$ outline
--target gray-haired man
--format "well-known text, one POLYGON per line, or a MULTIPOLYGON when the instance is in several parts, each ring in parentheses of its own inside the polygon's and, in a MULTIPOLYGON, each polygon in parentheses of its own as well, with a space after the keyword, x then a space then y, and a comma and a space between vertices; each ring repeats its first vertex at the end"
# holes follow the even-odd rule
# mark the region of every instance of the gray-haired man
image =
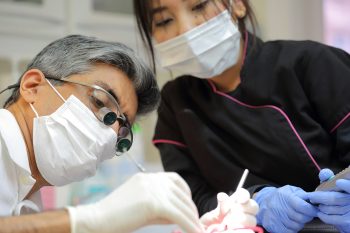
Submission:
POLYGON ((94 204, 69 208, 65 210, 31 214, 40 210, 37 200, 38 189, 48 185, 64 185, 94 175, 99 164, 103 161, 128 150, 132 143, 131 125, 137 115, 148 113, 157 107, 160 95, 154 76, 147 66, 138 59, 131 50, 122 44, 103 41, 88 37, 76 35, 66 37, 53 42, 43 49, 33 60, 17 84, 8 87, 13 90, 11 97, 6 101, 4 109, 0 109, 0 217, 1 232, 129 232, 151 223, 176 223, 188 232, 201 232, 197 211, 191 200, 191 193, 185 182, 177 175, 173 173, 141 174, 134 176, 104 199, 94 204))

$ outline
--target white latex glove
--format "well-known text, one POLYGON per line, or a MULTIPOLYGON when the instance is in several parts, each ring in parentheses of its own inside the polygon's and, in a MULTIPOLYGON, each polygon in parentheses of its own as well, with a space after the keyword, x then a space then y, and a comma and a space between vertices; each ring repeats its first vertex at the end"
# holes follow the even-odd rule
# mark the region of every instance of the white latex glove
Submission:
POLYGON ((201 233, 203 230, 199 222, 198 212, 191 198, 191 193, 189 187, 181 177, 175 173, 141 173, 135 175, 105 198, 94 204, 68 208, 70 216, 72 233, 93 233, 97 232, 106 233, 127 233, 149 224, 176 224, 189 233, 201 233))
MULTIPOLYGON (((227 230, 232 230, 236 228, 247 227, 252 227, 256 226, 256 215, 259 209, 257 203, 252 199, 250 199, 250 195, 248 191, 242 188, 238 190, 233 194, 229 197, 226 193, 218 193, 217 197, 218 201, 218 205, 217 208, 203 215, 200 220, 207 232, 211 232, 227 230)), ((249 230, 244 230, 241 232, 249 232, 249 230)))

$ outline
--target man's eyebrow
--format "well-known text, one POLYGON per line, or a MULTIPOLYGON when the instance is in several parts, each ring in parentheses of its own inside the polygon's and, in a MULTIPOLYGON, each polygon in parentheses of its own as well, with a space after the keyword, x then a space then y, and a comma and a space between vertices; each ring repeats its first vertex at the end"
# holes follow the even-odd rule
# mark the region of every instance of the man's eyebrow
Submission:
POLYGON ((118 104, 120 104, 120 102, 117 96, 112 89, 108 84, 102 81, 96 81, 95 84, 99 86, 105 90, 109 93, 114 97, 118 104))
MULTIPOLYGON (((99 86, 105 90, 113 96, 117 102, 120 107, 120 105, 121 104, 117 96, 112 89, 108 84, 104 82, 99 80, 100 81, 95 81, 95 84, 99 86)), ((121 113, 127 118, 127 120, 130 124, 131 125, 133 124, 129 119, 126 113, 124 112, 121 113)))

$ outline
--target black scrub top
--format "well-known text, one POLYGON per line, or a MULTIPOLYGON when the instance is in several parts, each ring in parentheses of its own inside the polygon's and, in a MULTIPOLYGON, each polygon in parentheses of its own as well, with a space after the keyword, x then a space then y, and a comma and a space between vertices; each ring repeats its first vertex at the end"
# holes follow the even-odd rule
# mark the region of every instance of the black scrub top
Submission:
POLYGON ((228 193, 234 192, 244 169, 248 168, 250 172, 244 186, 252 192, 258 191, 263 185, 282 186, 287 184, 300 187, 306 191, 313 191, 319 183, 318 174, 320 168, 330 168, 336 172, 348 166, 350 161, 350 102, 350 55, 339 49, 310 41, 277 41, 263 42, 249 34, 244 64, 241 71, 241 83, 234 91, 227 93, 219 92, 211 81, 189 76, 183 76, 167 83, 162 90, 162 99, 153 143, 159 148, 164 170, 178 172, 187 182, 191 189, 193 199, 201 215, 217 206, 216 194, 222 191, 228 193))

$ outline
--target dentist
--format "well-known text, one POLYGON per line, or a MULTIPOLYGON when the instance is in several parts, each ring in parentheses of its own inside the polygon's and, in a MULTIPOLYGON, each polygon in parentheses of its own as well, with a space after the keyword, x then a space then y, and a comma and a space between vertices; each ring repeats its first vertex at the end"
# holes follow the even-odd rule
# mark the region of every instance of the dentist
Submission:
POLYGON ((132 143, 131 125, 134 121, 136 116, 148 113, 158 106, 159 92, 156 81, 150 69, 127 47, 119 43, 108 42, 89 37, 76 35, 66 37, 53 42, 46 47, 33 59, 17 84, 8 87, 13 92, 6 102, 5 108, 0 110, 0 177, 1 181, 0 198, 0 232, 85 232, 130 232, 148 224, 174 223, 191 233, 202 232, 197 211, 191 199, 191 193, 186 183, 176 173, 137 174, 127 181, 108 196, 97 203, 60 210, 41 213, 39 188, 49 185, 60 186, 75 182, 94 175, 101 162, 129 149, 132 143))

